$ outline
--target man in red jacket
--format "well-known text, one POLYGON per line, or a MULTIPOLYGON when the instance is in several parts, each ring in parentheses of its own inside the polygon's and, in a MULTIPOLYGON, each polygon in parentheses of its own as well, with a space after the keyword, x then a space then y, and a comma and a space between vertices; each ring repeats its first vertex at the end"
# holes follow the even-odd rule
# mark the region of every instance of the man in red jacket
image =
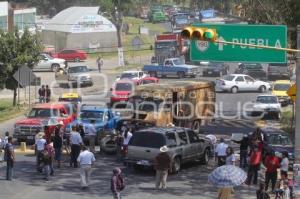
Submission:
POLYGON ((272 184, 272 192, 274 192, 275 187, 277 179, 277 170, 280 166, 280 161, 278 157, 276 157, 274 151, 271 151, 266 157, 264 163, 265 167, 266 166, 265 180, 266 186, 265 185, 266 192, 268 189, 268 187, 270 180, 272 184))

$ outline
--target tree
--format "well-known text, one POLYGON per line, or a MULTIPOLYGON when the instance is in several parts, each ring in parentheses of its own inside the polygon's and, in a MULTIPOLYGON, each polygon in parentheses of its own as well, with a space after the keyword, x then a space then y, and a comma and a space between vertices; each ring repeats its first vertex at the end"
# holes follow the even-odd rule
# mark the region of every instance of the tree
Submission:
POLYGON ((42 49, 41 43, 37 35, 31 35, 27 28, 22 35, 19 34, 19 30, 16 29, 14 33, 6 33, 2 31, 0 33, 0 61, 2 65, 2 69, 0 73, 0 86, 14 91, 13 101, 13 105, 16 106, 17 89, 18 85, 17 81, 13 78, 13 74, 17 71, 19 67, 25 65, 31 68, 39 61, 38 57, 42 49))

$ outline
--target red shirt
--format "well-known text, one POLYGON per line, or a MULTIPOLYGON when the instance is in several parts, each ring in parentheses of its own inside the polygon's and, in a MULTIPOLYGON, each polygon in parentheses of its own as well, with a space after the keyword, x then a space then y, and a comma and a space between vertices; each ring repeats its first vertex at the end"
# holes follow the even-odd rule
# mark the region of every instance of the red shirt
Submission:
POLYGON ((259 165, 261 160, 262 153, 261 150, 256 150, 258 151, 253 150, 251 153, 250 158, 250 165, 259 165))
POLYGON ((280 167, 280 161, 278 157, 274 156, 267 156, 265 160, 266 172, 271 173, 276 172, 279 167, 280 167))

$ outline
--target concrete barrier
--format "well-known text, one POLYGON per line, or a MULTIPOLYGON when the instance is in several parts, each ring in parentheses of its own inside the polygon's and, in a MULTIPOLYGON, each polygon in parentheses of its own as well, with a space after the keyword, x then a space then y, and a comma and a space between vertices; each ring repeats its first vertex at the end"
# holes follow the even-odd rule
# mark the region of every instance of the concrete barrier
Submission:
POLYGON ((20 145, 20 151, 25 152, 26 150, 26 142, 21 142, 20 145))

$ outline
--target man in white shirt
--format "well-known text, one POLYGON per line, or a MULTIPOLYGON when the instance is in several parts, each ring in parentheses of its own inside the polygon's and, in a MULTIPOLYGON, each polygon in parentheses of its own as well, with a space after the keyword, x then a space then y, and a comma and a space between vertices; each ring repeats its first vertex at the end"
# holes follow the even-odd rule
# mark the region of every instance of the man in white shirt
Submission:
POLYGON ((96 134, 97 132, 95 126, 95 120, 94 120, 90 122, 92 123, 90 124, 86 124, 85 127, 85 132, 88 138, 89 142, 89 147, 91 152, 94 153, 95 153, 95 148, 96 134))
POLYGON ((224 138, 222 138, 221 137, 220 142, 217 146, 215 152, 216 156, 218 160, 218 166, 222 166, 225 165, 226 161, 226 159, 227 153, 226 155, 226 150, 228 147, 228 145, 224 143, 224 138))
POLYGON ((76 126, 72 126, 72 130, 70 135, 71 153, 71 159, 70 164, 71 168, 73 165, 75 169, 76 168, 78 167, 77 160, 78 157, 80 153, 82 143, 83 143, 81 135, 76 130, 76 126))
POLYGON ((80 169, 81 185, 82 189, 86 189, 89 185, 92 168, 92 166, 95 161, 95 159, 94 154, 89 151, 88 151, 86 146, 83 146, 82 149, 82 151, 78 157, 77 160, 78 161, 80 165, 80 169))
POLYGON ((45 148, 46 143, 47 143, 45 138, 45 134, 43 132, 39 132, 36 136, 35 146, 36 148, 36 154, 37 170, 38 172, 42 172, 42 168, 41 165, 43 158, 43 152, 45 148))

